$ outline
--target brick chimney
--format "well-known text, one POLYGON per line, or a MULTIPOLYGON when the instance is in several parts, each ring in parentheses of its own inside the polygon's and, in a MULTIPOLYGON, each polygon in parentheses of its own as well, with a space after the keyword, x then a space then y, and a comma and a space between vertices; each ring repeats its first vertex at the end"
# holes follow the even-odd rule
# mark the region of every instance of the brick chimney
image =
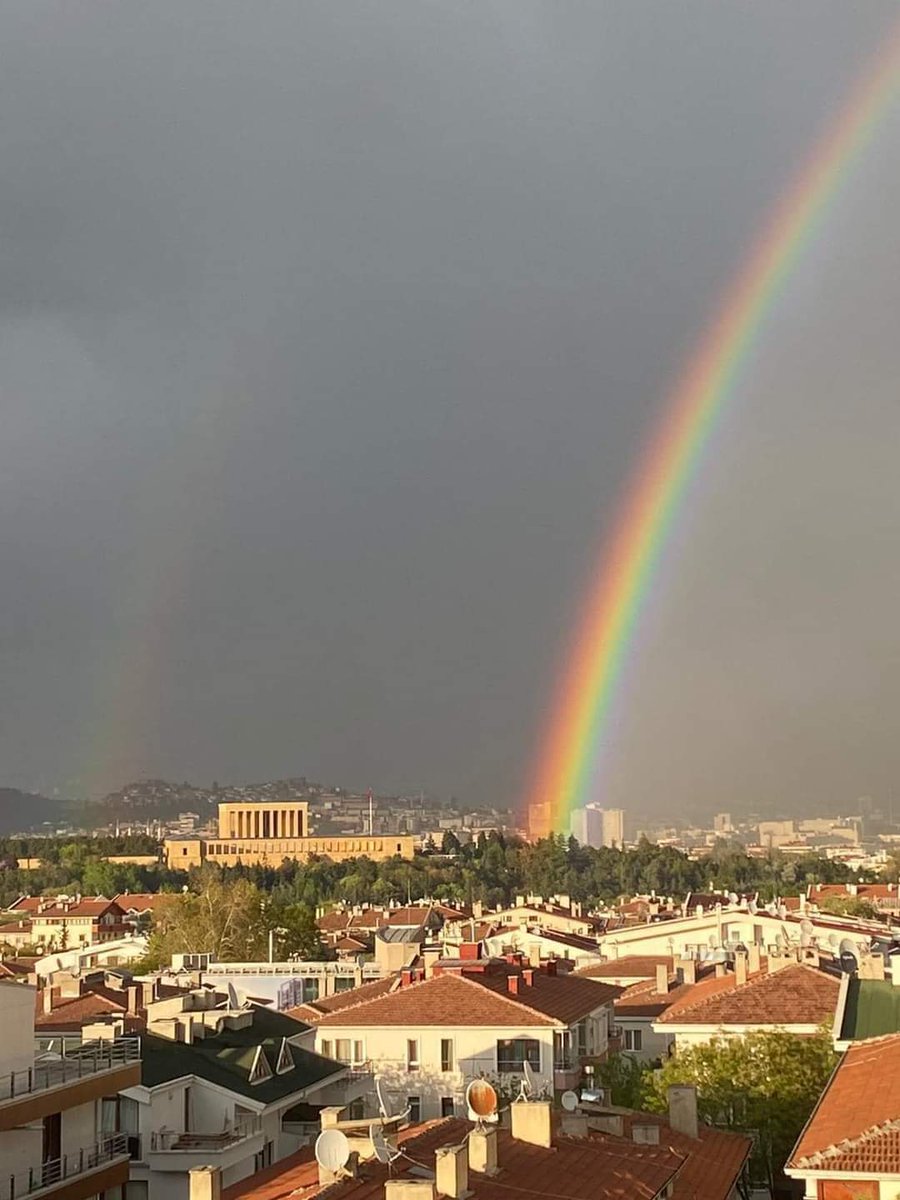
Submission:
POLYGON ((435 1185, 431 1180, 388 1179, 385 1184, 384 1195, 385 1200, 434 1200, 435 1194, 435 1185))
POLYGON ((513 1139, 549 1149, 552 1144, 551 1102, 547 1100, 514 1101, 509 1108, 511 1120, 511 1131, 513 1139))
POLYGON ((468 1161, 466 1144, 462 1143, 458 1145, 439 1147, 436 1152, 436 1190, 438 1196, 448 1197, 452 1200, 462 1200, 468 1193, 468 1161))
POLYGON ((549 958, 545 964, 546 976, 557 976, 557 963, 555 958, 549 958))
POLYGON ((735 976, 735 986, 740 987, 747 983, 748 977, 748 954, 744 951, 737 951, 735 954, 734 966, 735 976))
POLYGON ((507 988, 509 993, 513 995, 518 995, 519 993, 520 979, 518 975, 511 974, 507 976, 507 988))
POLYGON ((492 1174, 497 1171, 498 1162, 497 1141, 497 1127, 488 1127, 484 1128, 474 1127, 468 1135, 468 1166, 471 1171, 492 1174))
POLYGON ((525 987, 529 987, 533 986, 534 976, 534 970, 531 968, 526 968, 522 970, 521 976, 525 987))
POLYGON ((699 1138, 699 1128, 697 1106, 697 1088, 691 1085, 673 1085, 668 1088, 668 1104, 669 1122, 673 1130, 695 1139, 699 1138))
POLYGON ((692 984, 696 983, 697 973, 695 960, 690 957, 683 957, 678 960, 678 968, 680 972, 683 984, 692 984))
POLYGON ((669 990, 669 974, 668 963, 657 964, 656 969, 656 993, 660 995, 666 995, 669 990))
POLYGON ((200 1166, 189 1169, 189 1200, 221 1200, 222 1186, 221 1168, 212 1166, 200 1166))

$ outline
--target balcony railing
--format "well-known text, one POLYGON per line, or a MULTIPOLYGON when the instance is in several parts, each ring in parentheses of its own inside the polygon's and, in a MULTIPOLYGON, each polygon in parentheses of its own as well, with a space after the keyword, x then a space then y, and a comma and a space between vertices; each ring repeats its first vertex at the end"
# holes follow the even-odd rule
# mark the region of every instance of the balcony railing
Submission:
POLYGON ((140 1061, 140 1038, 133 1037, 94 1041, 67 1048, 56 1058, 35 1061, 32 1067, 0 1076, 0 1102, 26 1097, 76 1080, 140 1061))
POLYGON ((181 1132, 162 1130, 150 1132, 150 1152, 155 1153, 216 1152, 224 1151, 238 1142, 262 1132, 262 1121, 258 1115, 240 1119, 233 1128, 216 1133, 181 1132))
POLYGON ((95 1145, 82 1148, 78 1151, 13 1174, 0 1177, 0 1200, 17 1200, 60 1185, 74 1178, 96 1170, 119 1159, 126 1160, 128 1155, 127 1134, 111 1134, 95 1145))

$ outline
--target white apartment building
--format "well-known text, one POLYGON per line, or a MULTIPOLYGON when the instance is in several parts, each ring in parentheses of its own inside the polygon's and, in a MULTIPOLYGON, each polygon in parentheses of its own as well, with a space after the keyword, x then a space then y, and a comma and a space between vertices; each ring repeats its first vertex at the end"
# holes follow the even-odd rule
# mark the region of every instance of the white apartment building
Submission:
POLYGON ((137 1038, 88 1040, 68 1053, 37 1049, 34 1034, 35 993, 33 987, 0 980, 0 1192, 5 1200, 21 1200, 38 1192, 43 1200, 88 1200, 93 1197, 122 1200, 129 1176, 129 1149, 126 1137, 103 1127, 103 1098, 140 1081, 139 1044, 137 1038))
POLYGON ((607 1057, 615 989, 569 975, 556 974, 552 963, 539 970, 491 960, 478 960, 447 970, 439 962, 431 978, 422 978, 407 970, 398 989, 323 1016, 316 1024, 317 1051, 368 1066, 392 1098, 398 1112, 409 1108, 411 1121, 465 1113, 464 1092, 470 1080, 482 1076, 497 1081, 508 1096, 517 1094, 527 1061, 539 1088, 550 1094, 579 1085, 584 1065, 607 1057))

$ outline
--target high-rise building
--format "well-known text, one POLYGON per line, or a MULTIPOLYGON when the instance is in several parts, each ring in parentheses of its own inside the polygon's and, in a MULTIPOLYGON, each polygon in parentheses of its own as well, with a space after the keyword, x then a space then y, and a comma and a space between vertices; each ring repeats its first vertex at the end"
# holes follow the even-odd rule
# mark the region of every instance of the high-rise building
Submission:
POLYGON ((573 812, 571 818, 571 832, 580 843, 594 848, 607 847, 621 847, 624 843, 624 809, 604 809, 596 804, 589 804, 573 812))
POLYGON ((724 834, 732 832, 733 828, 732 818, 730 813, 725 812, 714 815, 714 832, 724 834))
POLYGON ((602 811, 602 845, 606 847, 614 847, 621 848, 624 844, 624 809, 607 809, 602 811))

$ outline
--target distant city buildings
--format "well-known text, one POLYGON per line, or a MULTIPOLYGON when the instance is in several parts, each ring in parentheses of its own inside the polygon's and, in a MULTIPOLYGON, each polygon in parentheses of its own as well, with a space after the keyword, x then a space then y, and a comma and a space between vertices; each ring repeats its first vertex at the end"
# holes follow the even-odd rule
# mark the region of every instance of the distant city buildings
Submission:
POLYGON ((624 844, 624 809, 604 809, 595 804, 589 804, 573 812, 571 819, 571 833, 580 843, 594 848, 607 847, 621 848, 624 844))

